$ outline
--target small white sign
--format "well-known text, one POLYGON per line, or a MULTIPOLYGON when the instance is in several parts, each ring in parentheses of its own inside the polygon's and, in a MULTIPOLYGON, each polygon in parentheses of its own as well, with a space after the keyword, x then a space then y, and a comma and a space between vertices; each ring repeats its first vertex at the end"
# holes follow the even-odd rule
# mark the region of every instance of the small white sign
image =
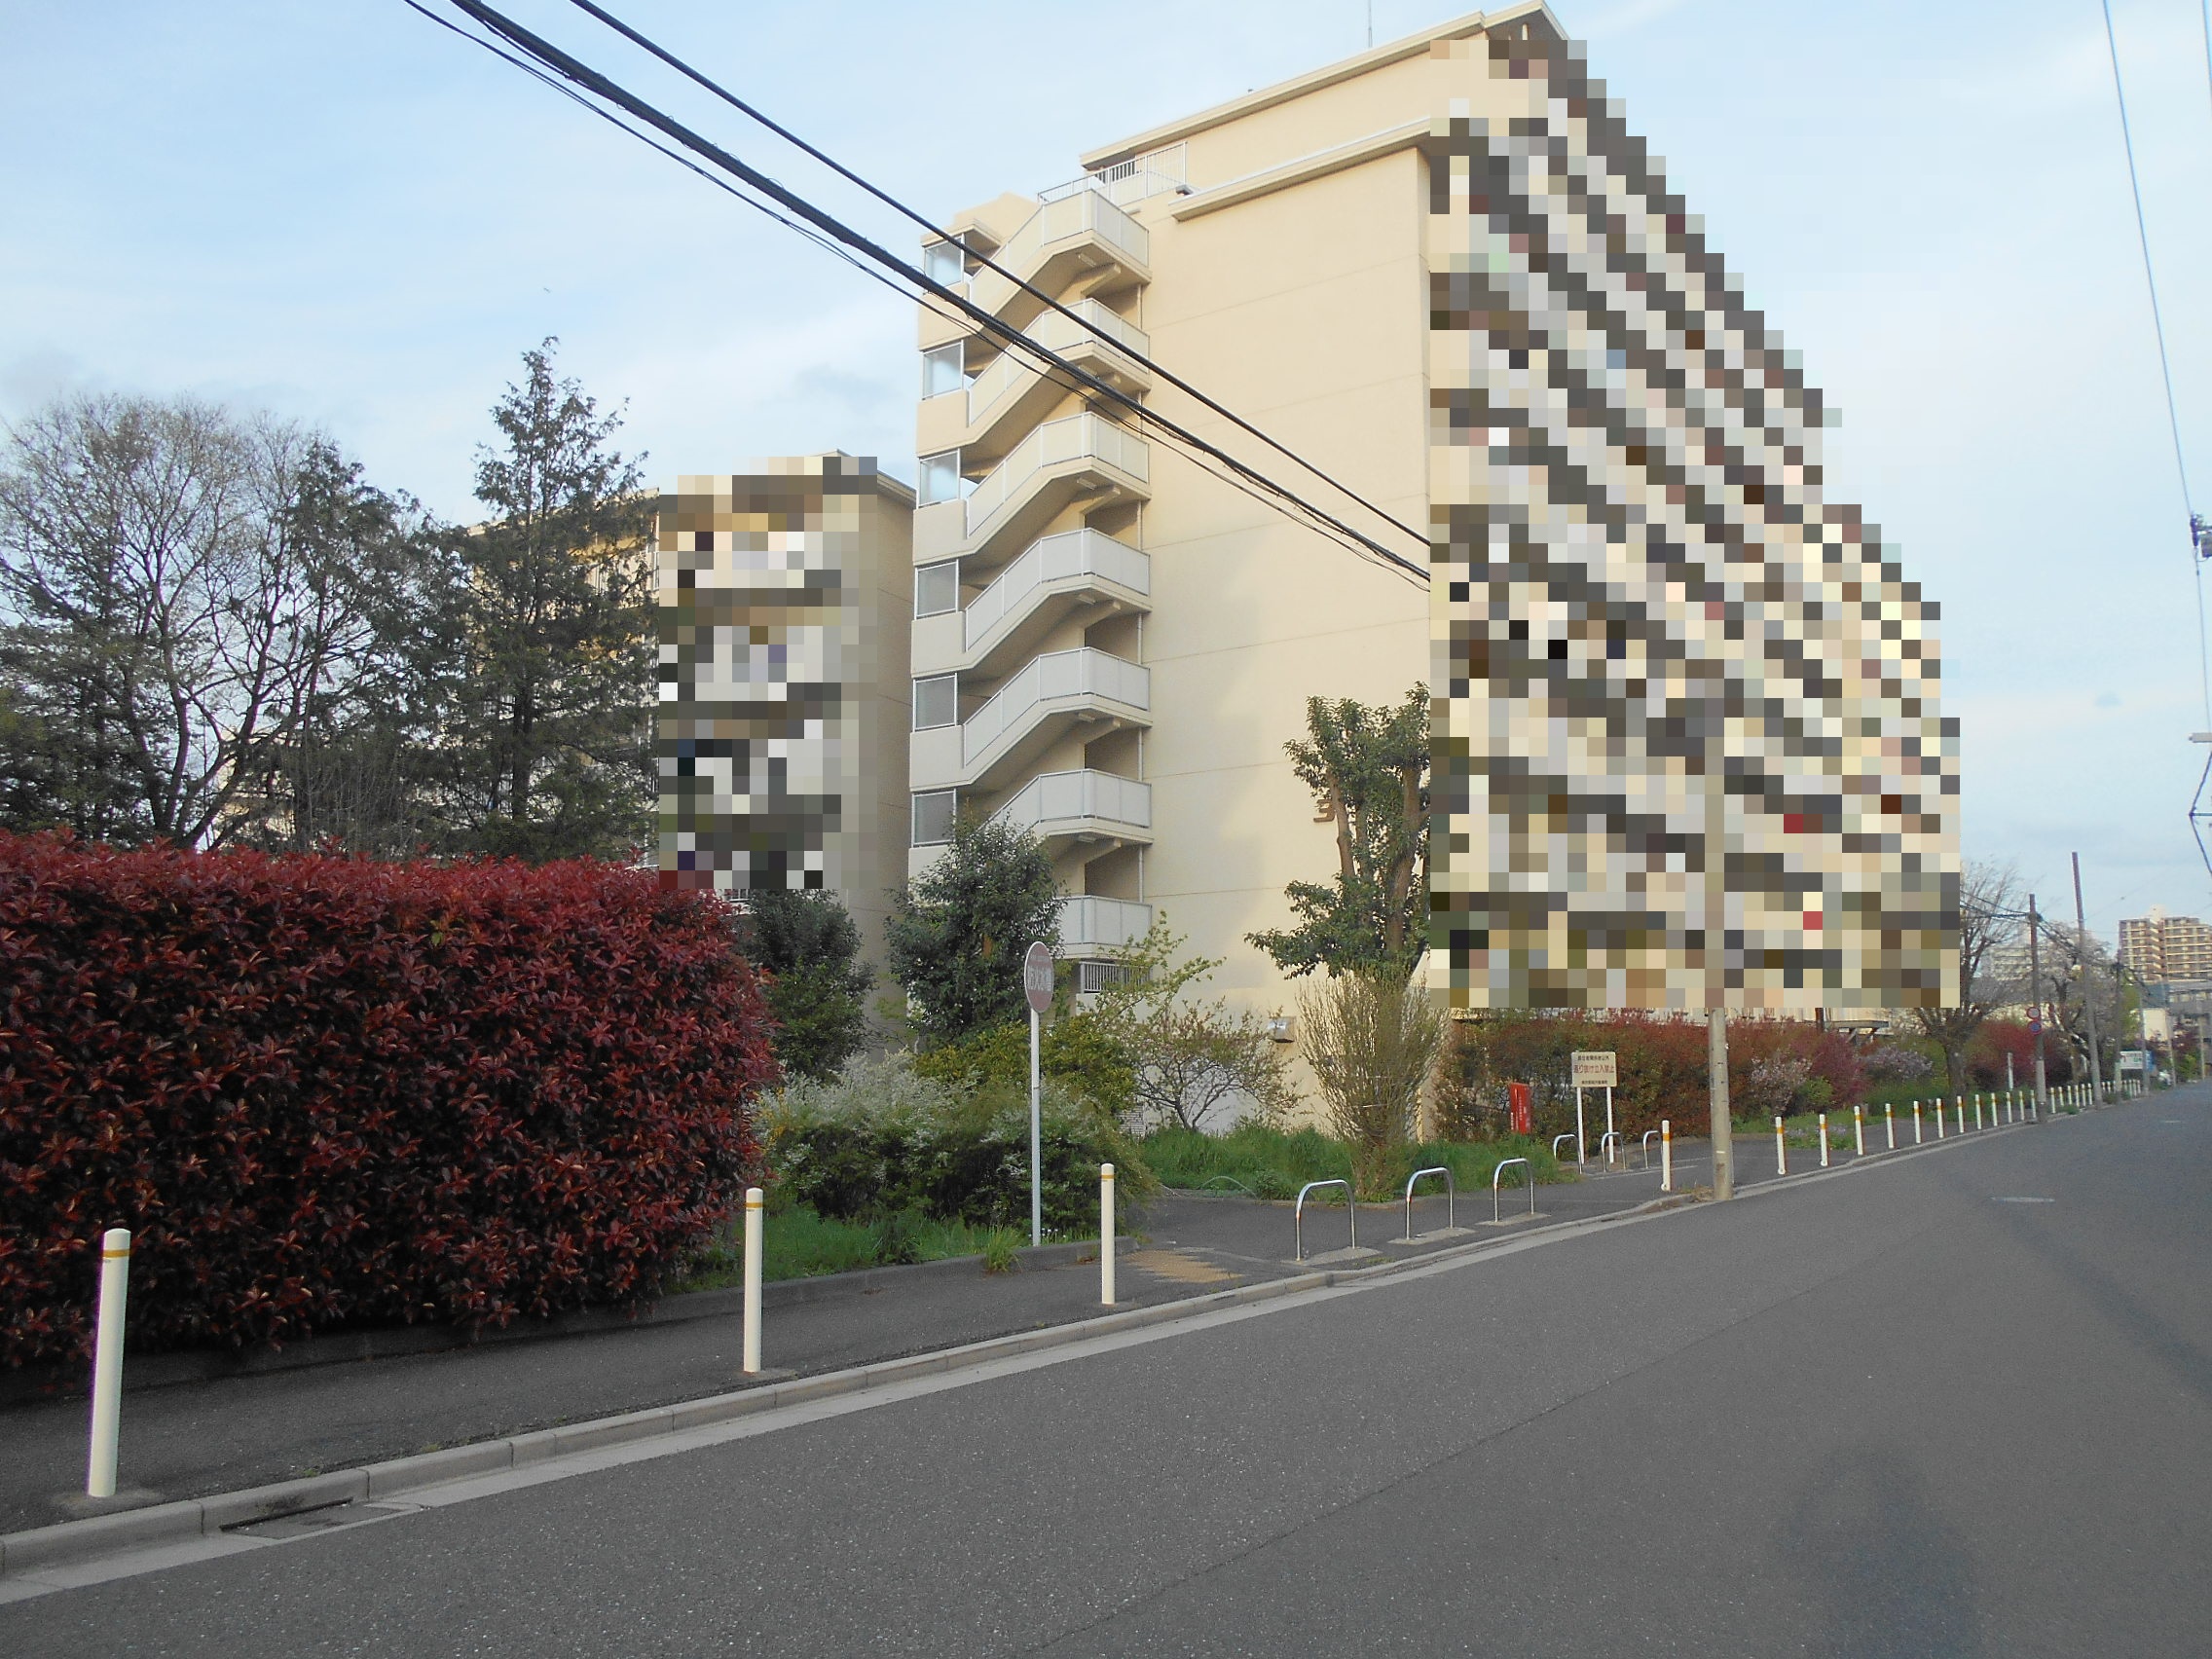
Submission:
POLYGON ((1027 950, 1023 965, 1023 987, 1030 1009, 1040 1014, 1049 1011, 1051 1004, 1054 979, 1054 960, 1051 949, 1042 942, 1035 942, 1027 950))
POLYGON ((1571 1054, 1572 1086, 1577 1088, 1617 1088, 1617 1057, 1614 1051, 1578 1051, 1571 1054))
POLYGON ((2150 1055, 2147 1051, 2121 1051, 2119 1056, 2118 1069, 2122 1072, 2148 1072, 2150 1055))

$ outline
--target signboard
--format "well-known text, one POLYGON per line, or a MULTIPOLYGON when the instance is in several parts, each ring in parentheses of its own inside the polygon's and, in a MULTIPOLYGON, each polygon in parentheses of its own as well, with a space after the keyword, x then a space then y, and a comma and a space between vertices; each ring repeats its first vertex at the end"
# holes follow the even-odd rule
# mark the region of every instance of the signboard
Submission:
POLYGON ((1508 1083, 1509 1113, 1512 1132, 1518 1135, 1530 1135, 1534 1133, 1531 1086, 1526 1083, 1508 1083))
POLYGON ((1617 1088, 1617 1065, 1615 1051, 1578 1051, 1571 1054, 1572 1086, 1577 1088, 1617 1088))
POLYGON ((2148 1051, 2121 1051, 2119 1055, 2118 1068, 2119 1072, 2148 1072, 2150 1056, 2148 1051))
POLYGON ((1042 942, 1035 942, 1029 947, 1023 962, 1023 988, 1030 1009, 1039 1015, 1049 1011, 1052 999, 1054 977, 1054 960, 1051 950, 1042 942))

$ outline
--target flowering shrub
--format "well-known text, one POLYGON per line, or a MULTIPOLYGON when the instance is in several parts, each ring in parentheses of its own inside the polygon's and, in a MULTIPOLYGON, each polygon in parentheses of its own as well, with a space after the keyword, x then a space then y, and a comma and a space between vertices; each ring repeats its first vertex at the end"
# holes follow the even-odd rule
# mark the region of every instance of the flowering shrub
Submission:
POLYGON ((660 891, 651 872, 589 863, 381 864, 335 858, 112 850, 51 837, 0 836, 0 1361, 57 1358, 85 1350, 99 1232, 120 1225, 135 1233, 129 1308, 133 1340, 241 1345, 290 1339, 338 1324, 430 1320, 499 1326, 518 1316, 644 1300, 728 1210, 738 1180, 757 1165, 746 1101, 775 1075, 760 992, 713 896, 660 891))

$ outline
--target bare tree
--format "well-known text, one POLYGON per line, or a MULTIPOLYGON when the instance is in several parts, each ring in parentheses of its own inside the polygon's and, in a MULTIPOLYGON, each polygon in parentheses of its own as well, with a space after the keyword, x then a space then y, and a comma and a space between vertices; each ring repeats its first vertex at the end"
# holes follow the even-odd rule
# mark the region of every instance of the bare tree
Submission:
POLYGON ((0 629, 4 629, 5 682, 47 783, 46 816, 92 838, 219 846, 263 820, 285 749, 326 710, 364 637, 363 588, 313 513, 303 513, 303 490, 352 476, 325 442, 297 426, 265 418, 240 418, 202 402, 88 395, 58 401, 9 431, 0 477, 0 629))
POLYGON ((1300 998, 1304 1051, 1325 1101, 1332 1131, 1354 1146, 1355 1164, 1364 1174, 1379 1166, 1374 1156, 1412 1137, 1419 1100, 1442 1042, 1442 1020, 1436 1005, 1421 985, 1408 982, 1391 964, 1373 972, 1336 974, 1307 990, 1300 998))
POLYGON ((1998 1008, 2021 999, 2021 984, 2012 965, 2013 948, 2024 937, 2024 897, 2016 870, 2012 865, 1967 859, 1961 877, 1959 1003, 1953 1008, 1914 1010, 1921 1032, 1936 1044, 1944 1056, 1947 1088, 1955 1090, 1965 1087, 1965 1054, 1978 1029, 1998 1008))
POLYGON ((1286 1056, 1273 1039, 1265 1018, 1191 993, 1221 965, 1220 959, 1179 956, 1185 940, 1170 931, 1161 913, 1142 940, 1122 954, 1123 978, 1098 996, 1092 1014, 1127 1053, 1134 1079, 1133 1097, 1145 1127, 1173 1124, 1192 1130, 1202 1130, 1213 1117, 1243 1102, 1261 1121, 1278 1122, 1296 1102, 1286 1056))

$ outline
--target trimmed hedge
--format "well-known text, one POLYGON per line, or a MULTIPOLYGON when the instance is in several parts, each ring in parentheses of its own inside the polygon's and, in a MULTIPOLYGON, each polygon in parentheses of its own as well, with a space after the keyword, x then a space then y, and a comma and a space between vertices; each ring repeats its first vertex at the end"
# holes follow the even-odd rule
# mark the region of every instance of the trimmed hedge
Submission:
POLYGON ((135 1232, 129 1309, 133 1342, 269 1344, 337 1325, 429 1320, 498 1326, 516 1317, 649 1299, 759 1168, 746 1103, 776 1076, 760 991, 713 895, 663 891, 651 872, 590 863, 383 864, 336 858, 113 850, 52 837, 0 836, 0 1361, 15 1365, 86 1351, 100 1230, 121 1225, 135 1232))

